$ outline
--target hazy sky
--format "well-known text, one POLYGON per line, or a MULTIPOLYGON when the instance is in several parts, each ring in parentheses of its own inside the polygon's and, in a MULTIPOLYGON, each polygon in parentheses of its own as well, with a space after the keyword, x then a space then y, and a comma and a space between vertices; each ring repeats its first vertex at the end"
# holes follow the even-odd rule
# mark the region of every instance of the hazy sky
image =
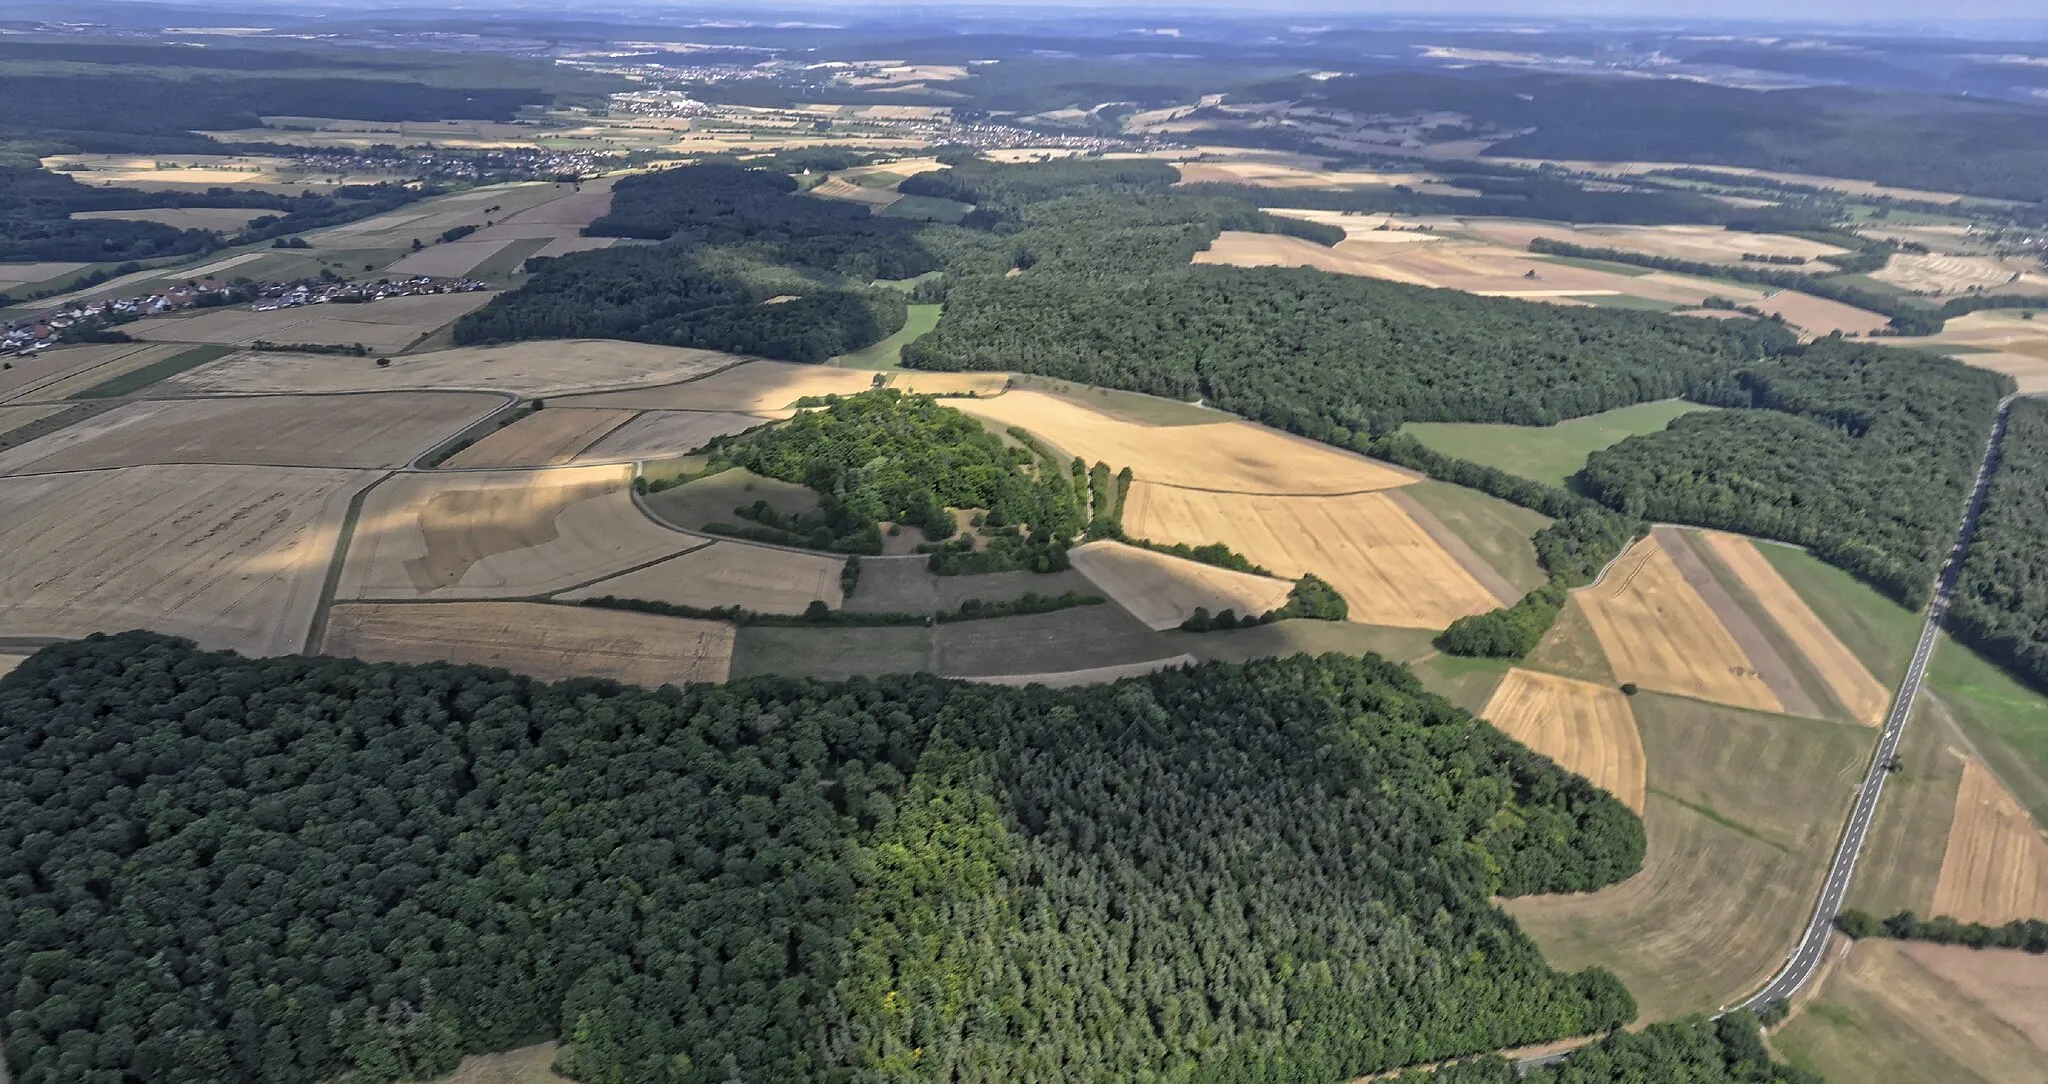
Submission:
MULTIPOLYGON (((1702 22, 1729 18, 1845 23, 1876 21, 1936 24, 1955 19, 1989 19, 2048 23, 2048 0, 1716 0, 1710 5, 1693 0, 1443 0, 1270 0, 1253 6, 1262 13, 1286 11, 1323 11, 1366 15, 1395 14, 1435 15, 1482 14, 1539 19, 1545 16, 1596 16, 1667 19, 1677 22, 1702 22)), ((1169 11, 1189 8, 1211 11, 1223 8, 1246 9, 1228 0, 1120 0, 1111 4, 1092 5, 1063 0, 965 0, 972 7, 1065 8, 1088 7, 1169 11)), ((762 6, 789 7, 788 0, 773 0, 762 6)))

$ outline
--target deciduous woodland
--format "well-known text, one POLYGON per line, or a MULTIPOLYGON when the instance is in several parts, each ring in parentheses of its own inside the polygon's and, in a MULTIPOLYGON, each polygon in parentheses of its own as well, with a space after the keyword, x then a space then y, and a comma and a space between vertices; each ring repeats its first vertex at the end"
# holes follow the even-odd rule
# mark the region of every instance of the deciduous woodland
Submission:
POLYGON ((560 1065, 582 1081, 1158 1079, 1313 1082, 1613 1028, 1634 1017, 1633 999, 1607 972, 1556 973, 1489 897, 1593 889, 1636 871, 1644 849, 1640 822, 1616 800, 1423 690, 1405 669, 1370 656, 1209 665, 1091 689, 1019 690, 909 677, 829 684, 781 678, 649 691, 590 679, 548 685, 487 669, 204 654, 186 642, 133 632, 49 647, 0 682, 0 995, 10 1059, 23 1083, 382 1081, 447 1072, 462 1054, 560 1038, 560 1065))
POLYGON ((1948 614, 1949 628, 1961 639, 2011 669, 2038 688, 2048 689, 2048 553, 2041 541, 2048 536, 2048 405, 2032 398, 2014 401, 2002 446, 1999 467, 1990 484, 1986 506, 1948 614))

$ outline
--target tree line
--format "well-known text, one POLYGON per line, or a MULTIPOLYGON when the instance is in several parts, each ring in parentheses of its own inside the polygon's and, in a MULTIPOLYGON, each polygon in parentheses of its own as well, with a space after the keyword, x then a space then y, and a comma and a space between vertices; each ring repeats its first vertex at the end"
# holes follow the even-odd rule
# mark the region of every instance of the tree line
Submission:
POLYGON ((9 1066, 22 1084, 381 1082, 446 1073, 462 1055, 558 1039, 560 1067, 581 1081, 1159 1079, 1314 1082, 1621 1026, 1636 1012, 1628 993, 1605 971, 1555 972, 1491 897, 1599 888, 1635 872, 1644 853, 1641 822, 1617 801, 1424 690, 1403 667, 1369 656, 1204 665, 1092 689, 1009 689, 912 675, 832 684, 781 678, 649 690, 589 679, 547 684, 484 668, 205 653, 185 641, 132 632, 45 648, 0 683, 0 1004, 9 1066))
POLYGON ((1432 1072, 1404 1073, 1395 1078, 1401 1084, 1627 1084, 1682 1081, 1688 1084, 1824 1084, 1821 1075, 1776 1061, 1761 1037, 1762 1027, 1756 1014, 1743 1009, 1712 1019, 1698 1015, 1653 1024, 1638 1032, 1618 1032, 1574 1052, 1559 1063, 1533 1067, 1524 1074, 1503 1057, 1467 1060, 1432 1072))

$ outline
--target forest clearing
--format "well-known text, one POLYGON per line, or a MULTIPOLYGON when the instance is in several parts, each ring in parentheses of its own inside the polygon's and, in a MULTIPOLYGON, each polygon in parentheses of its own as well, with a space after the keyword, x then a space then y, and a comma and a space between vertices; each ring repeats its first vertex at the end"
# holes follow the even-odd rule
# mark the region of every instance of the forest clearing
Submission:
POLYGON ((597 390, 642 387, 690 380, 746 361, 742 357, 721 352, 592 339, 578 339, 455 348, 391 357, 382 364, 367 358, 253 351, 239 352, 176 377, 172 383, 188 392, 230 394, 340 392, 391 390, 481 390, 528 396, 558 396, 597 390))
POLYGON ((497 397, 479 394, 403 392, 380 394, 132 401, 0 454, 0 473, 13 474, 97 469, 160 463, 217 463, 293 467, 398 468, 501 405, 497 397))
POLYGON ((815 600, 838 610, 844 601, 840 578, 846 557, 790 551, 732 541, 716 541, 653 564, 567 592, 558 597, 572 601, 609 596, 706 609, 735 606, 758 613, 800 614, 815 600))
POLYGON ((321 649, 326 654, 390 662, 448 662, 501 667, 548 681, 580 676, 607 678, 647 686, 726 680, 735 633, 729 624, 584 607, 525 602, 457 602, 453 603, 345 603, 332 607, 321 649))
POLYGON ((338 597, 352 599, 482 599, 526 597, 566 590, 675 554, 693 545, 693 539, 655 524, 634 505, 629 489, 630 467, 590 466, 521 471, 404 474, 373 488, 359 515, 341 575, 338 597))
POLYGON ((1646 762, 1642 742, 1626 695, 1616 688, 1514 667, 1501 683, 1480 715, 1505 733, 1608 791, 1640 814, 1645 808, 1646 762))
POLYGON ((1219 568, 1107 540, 1081 545, 1068 552, 1073 565, 1111 599, 1155 630, 1175 629, 1201 608, 1213 615, 1228 610, 1240 617, 1257 617, 1285 604, 1291 585, 1290 581, 1219 568))
POLYGON ((2048 838, 1978 757, 1967 759, 1956 799, 1955 812, 1930 914, 1995 925, 2022 918, 2048 919, 2048 838))
POLYGON ((191 638, 204 645, 264 656, 302 650, 349 498, 375 477, 365 472, 237 466, 139 466, 122 469, 0 479, 0 637, 63 637, 140 627, 191 638))

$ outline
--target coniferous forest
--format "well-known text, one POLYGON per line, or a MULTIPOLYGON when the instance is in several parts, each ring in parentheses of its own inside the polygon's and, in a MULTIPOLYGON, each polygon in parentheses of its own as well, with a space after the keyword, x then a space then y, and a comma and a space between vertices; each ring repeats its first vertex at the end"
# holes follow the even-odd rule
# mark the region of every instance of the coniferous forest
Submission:
POLYGON ((1489 897, 1598 888, 1638 869, 1641 822, 1611 797, 1423 690, 1405 669, 1370 656, 1217 664, 1080 690, 1006 689, 915 676, 830 684, 784 678, 648 691, 590 679, 550 685, 476 667, 375 665, 303 656, 253 660, 133 632, 48 647, 0 683, 0 1020, 21 1083, 382 1081, 447 1072, 462 1054, 560 1038, 560 1066, 582 1081, 1156 1080, 1313 1082, 1616 1027, 1634 1017, 1633 999, 1609 973, 1557 974, 1489 897))

